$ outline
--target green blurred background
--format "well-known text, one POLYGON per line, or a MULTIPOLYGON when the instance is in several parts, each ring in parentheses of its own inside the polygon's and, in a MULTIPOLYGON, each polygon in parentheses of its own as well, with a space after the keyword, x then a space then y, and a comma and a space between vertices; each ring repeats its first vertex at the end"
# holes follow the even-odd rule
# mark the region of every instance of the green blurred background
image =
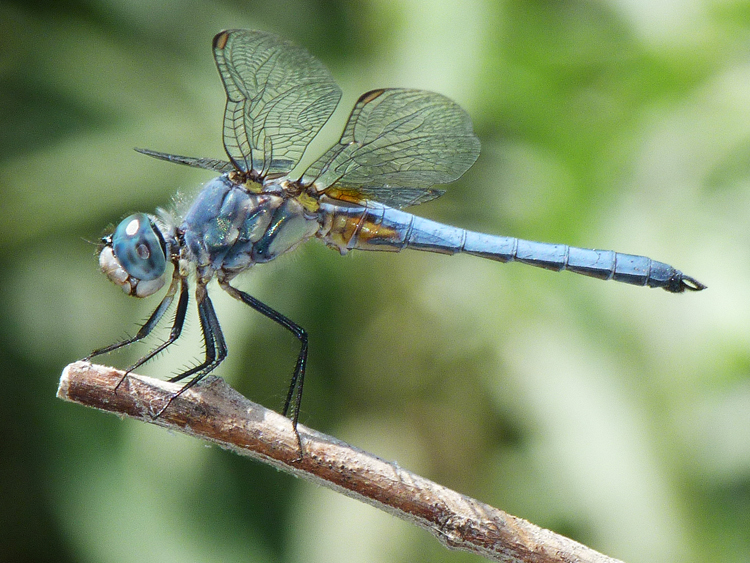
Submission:
MULTIPOLYGON (((152 2, 111 0, 0 2, 0 379, 0 562, 111 562, 156 561, 398 562, 479 561, 477 556, 447 551, 425 532, 367 506, 201 442, 55 399, 58 375, 66 364, 136 329, 158 301, 128 299, 98 272, 93 244, 105 226, 134 211, 169 205, 174 193, 193 194, 211 174, 150 159, 132 151, 135 146, 179 154, 224 158, 220 136, 224 97, 209 47, 213 34, 226 27, 269 29, 296 41, 325 62, 345 92, 339 111, 308 155, 308 162, 334 140, 358 94, 378 86, 406 86, 440 91, 470 112, 484 148, 478 162, 442 199, 412 210, 423 216, 480 231, 643 254, 672 264, 710 286, 704 293, 679 295, 462 256, 364 253, 344 258, 316 243, 243 276, 238 285, 310 330, 311 354, 301 421, 450 487, 630 562, 750 562, 750 3, 734 1, 295 0, 152 2)), ((215 304, 230 344, 230 358, 217 372, 247 396, 276 410, 281 406, 298 347, 291 335, 214 289, 215 304)), ((197 319, 193 310, 183 344, 140 371, 167 377, 201 355, 197 319)), ((145 345, 105 359, 122 368, 149 348, 145 345)))

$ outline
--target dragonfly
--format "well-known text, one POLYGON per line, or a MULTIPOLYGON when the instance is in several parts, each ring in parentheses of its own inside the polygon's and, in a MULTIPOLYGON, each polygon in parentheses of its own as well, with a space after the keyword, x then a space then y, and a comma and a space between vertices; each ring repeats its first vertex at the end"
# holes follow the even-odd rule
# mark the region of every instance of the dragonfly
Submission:
POLYGON ((173 382, 188 380, 157 414, 161 414, 173 400, 215 370, 228 355, 228 347, 207 289, 213 279, 229 295, 282 326, 298 339, 300 347, 282 413, 291 420, 296 433, 308 355, 308 333, 300 325, 230 283, 239 273, 291 251, 314 237, 344 255, 352 250, 383 251, 417 250, 451 255, 464 253, 501 262, 515 261, 555 271, 566 270, 591 277, 662 289, 674 293, 703 290, 706 286, 669 265, 643 256, 538 242, 469 231, 406 213, 402 208, 430 201, 445 192, 433 186, 454 182, 472 166, 480 154, 480 143, 467 112, 442 94, 412 88, 375 89, 362 95, 354 106, 339 141, 295 178, 292 174, 308 146, 334 112, 342 93, 326 67, 306 50, 272 33, 239 29, 219 32, 213 39, 213 54, 227 97, 223 123, 223 143, 228 160, 189 157, 136 148, 150 157, 221 173, 205 184, 182 218, 160 209, 154 214, 136 213, 125 218, 99 245, 99 268, 128 295, 143 298, 158 292, 170 280, 163 299, 135 335, 91 352, 86 361, 148 337, 177 299, 169 337, 128 368, 120 383, 133 371, 179 339, 188 309, 189 287, 192 280, 206 356, 200 363, 169 379, 173 382))

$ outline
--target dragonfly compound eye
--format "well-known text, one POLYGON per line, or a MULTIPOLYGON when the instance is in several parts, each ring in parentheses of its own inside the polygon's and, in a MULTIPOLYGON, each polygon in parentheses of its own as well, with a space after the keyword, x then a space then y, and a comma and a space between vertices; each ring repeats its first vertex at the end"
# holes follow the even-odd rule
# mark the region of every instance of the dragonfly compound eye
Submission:
POLYGON ((140 297, 151 295, 163 286, 166 267, 166 257, 163 239, 154 224, 146 214, 138 213, 128 217, 119 224, 111 238, 111 246, 106 246, 102 251, 99 258, 101 268, 111 281, 122 287, 126 293, 140 297))

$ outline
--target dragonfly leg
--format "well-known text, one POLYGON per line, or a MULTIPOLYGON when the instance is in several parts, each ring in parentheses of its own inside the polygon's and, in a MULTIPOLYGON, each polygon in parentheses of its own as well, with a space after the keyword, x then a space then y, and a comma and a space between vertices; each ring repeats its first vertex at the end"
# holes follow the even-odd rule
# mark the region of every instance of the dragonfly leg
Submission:
POLYGON ((169 406, 174 400, 199 382, 218 366, 227 357, 227 346, 211 301, 207 293, 205 284, 199 284, 196 289, 196 297, 201 329, 203 335, 205 348, 205 360, 200 364, 169 379, 170 382, 178 382, 188 377, 193 376, 179 391, 170 397, 166 404, 153 417, 158 418, 169 406))
POLYGON ((219 280, 220 286, 232 296, 290 331, 300 342, 300 349, 293 374, 282 414, 288 417, 291 408, 291 419, 301 451, 301 444, 297 428, 302 397, 304 378, 308 352, 308 334, 304 329, 286 317, 250 295, 232 286, 225 280, 219 280))
MULTIPOLYGON (((182 285, 182 289, 175 320, 169 340, 154 351, 146 355, 128 369, 115 387, 115 393, 129 373, 150 359, 156 354, 174 342, 179 336, 184 320, 184 310, 180 318, 180 308, 185 290, 184 282, 180 276, 175 272, 168 290, 165 296, 146 322, 142 325, 137 334, 133 336, 93 351, 89 356, 85 357, 83 361, 89 361, 94 357, 111 352, 141 340, 149 335, 169 308, 177 291, 178 286, 182 285)), ((183 309, 187 306, 186 294, 184 302, 183 309)))
POLYGON ((126 370, 126 376, 151 359, 176 341, 179 337, 183 328, 185 319, 188 302, 188 296, 187 285, 183 279, 181 279, 180 288, 180 293, 169 338, 150 352, 141 358, 126 370))

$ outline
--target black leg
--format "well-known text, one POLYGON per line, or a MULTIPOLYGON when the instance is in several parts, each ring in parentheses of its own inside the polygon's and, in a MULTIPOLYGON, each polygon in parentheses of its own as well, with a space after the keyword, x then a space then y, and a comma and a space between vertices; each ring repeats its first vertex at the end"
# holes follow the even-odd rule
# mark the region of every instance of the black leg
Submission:
POLYGON ((130 373, 151 359, 176 341, 179 337, 183 328, 188 304, 188 296, 187 285, 182 278, 180 288, 180 295, 178 301, 174 319, 169 338, 163 343, 137 361, 126 370, 126 374, 130 373))
POLYGON ((188 377, 195 376, 180 391, 178 395, 193 386, 217 367, 227 357, 227 346, 211 301, 206 291, 205 285, 199 285, 196 290, 196 295, 201 328, 204 339, 206 357, 202 363, 169 379, 170 382, 178 382, 188 377))
POLYGON ((308 336, 306 331, 301 327, 283 315, 246 293, 231 286, 227 281, 219 280, 220 286, 232 296, 289 330, 300 342, 301 346, 290 385, 282 414, 287 417, 293 404, 291 420, 296 431, 300 410, 308 348, 308 336))
MULTIPOLYGON (((94 351, 83 360, 88 361, 93 357, 108 353, 143 339, 150 334, 153 329, 159 322, 172 303, 174 296, 181 281, 180 277, 175 273, 169 288, 166 294, 158 306, 143 326, 139 330, 135 336, 131 337, 94 351)), ((140 365, 144 362, 140 362, 135 365, 140 365)), ((173 339, 170 344, 174 341, 173 339)))
POLYGON ((169 379, 170 382, 177 382, 188 377, 193 376, 178 392, 171 396, 167 402, 152 418, 158 418, 170 405, 173 401, 204 378, 220 364, 227 357, 227 346, 211 301, 207 293, 205 285, 198 285, 196 289, 196 297, 201 328, 204 340, 206 358, 202 363, 169 379))

